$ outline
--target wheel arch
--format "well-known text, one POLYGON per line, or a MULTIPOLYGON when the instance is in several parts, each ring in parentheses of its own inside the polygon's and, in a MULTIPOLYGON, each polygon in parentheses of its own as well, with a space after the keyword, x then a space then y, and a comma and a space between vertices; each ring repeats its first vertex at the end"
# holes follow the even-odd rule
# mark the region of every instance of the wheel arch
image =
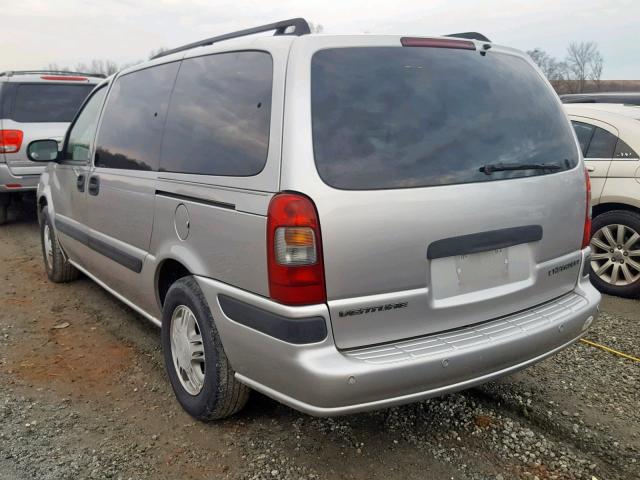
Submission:
POLYGON ((633 212, 639 214, 640 214, 640 208, 629 204, 624 203, 612 202, 605 202, 592 206, 592 218, 611 211, 618 210, 633 212))
POLYGON ((49 200, 45 194, 40 194, 37 199, 37 215, 38 223, 42 225, 42 214, 45 208, 46 208, 48 213, 50 213, 49 211, 51 207, 49 200))
POLYGON ((156 293, 157 299, 160 309, 163 307, 167 292, 173 283, 186 276, 192 275, 191 270, 185 266, 183 262, 170 257, 162 260, 159 264, 156 270, 155 281, 156 293))

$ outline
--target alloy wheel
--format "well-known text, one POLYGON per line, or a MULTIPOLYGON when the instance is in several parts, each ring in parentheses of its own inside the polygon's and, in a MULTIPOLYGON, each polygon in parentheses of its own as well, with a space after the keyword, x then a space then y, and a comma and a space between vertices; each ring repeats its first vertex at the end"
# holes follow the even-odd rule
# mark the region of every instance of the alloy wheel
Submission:
POLYGON ((591 259, 591 267, 594 273, 603 281, 614 286, 627 286, 640 279, 640 234, 633 229, 623 224, 611 224, 603 227, 596 231, 592 237, 590 244, 592 250, 591 259))
POLYGON ((191 395, 198 395, 203 388, 205 376, 205 354, 200 327, 196 317, 186 305, 178 305, 172 315, 170 332, 171 352, 173 363, 178 377, 185 390, 191 395))

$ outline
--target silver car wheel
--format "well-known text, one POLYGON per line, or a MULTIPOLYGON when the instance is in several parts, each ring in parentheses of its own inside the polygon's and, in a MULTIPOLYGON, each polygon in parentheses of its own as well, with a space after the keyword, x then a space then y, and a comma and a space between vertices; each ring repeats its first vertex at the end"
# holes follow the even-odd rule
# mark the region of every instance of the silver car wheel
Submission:
POLYGON ((627 286, 640 279, 640 245, 637 245, 640 239, 640 234, 628 226, 620 224, 605 225, 593 235, 590 244, 592 249, 591 260, 591 267, 594 273, 603 281, 614 286, 627 286))
POLYGON ((171 354, 177 375, 183 387, 189 394, 194 396, 199 394, 203 387, 205 375, 205 356, 200 327, 194 314, 187 306, 178 305, 172 314, 170 332, 171 354))
POLYGON ((53 244, 50 227, 47 222, 44 227, 43 235, 44 249, 45 257, 45 261, 49 270, 53 270, 53 244))

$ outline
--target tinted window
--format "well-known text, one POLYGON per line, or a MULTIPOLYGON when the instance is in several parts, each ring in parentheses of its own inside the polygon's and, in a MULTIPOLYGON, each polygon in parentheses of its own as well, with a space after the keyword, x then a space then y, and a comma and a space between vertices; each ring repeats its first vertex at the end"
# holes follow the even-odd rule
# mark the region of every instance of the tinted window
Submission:
POLYGON ((75 122, 70 132, 68 141, 64 156, 64 160, 69 160, 86 162, 89 161, 90 150, 95 134, 100 111, 107 89, 103 87, 95 93, 87 102, 75 122))
POLYGON ((585 158, 612 158, 617 141, 618 140, 616 136, 601 128, 597 127, 596 126, 585 158))
POLYGON ((586 156, 587 150, 595 129, 595 126, 588 124, 582 122, 572 121, 572 124, 576 133, 581 149, 583 155, 586 156))
POLYGON ((172 97, 163 140, 161 170, 166 171, 212 175, 239 176, 255 175, 262 170, 267 157, 271 107, 272 75, 272 61, 269 54, 262 52, 234 52, 187 59, 182 62, 172 97))
POLYGON ((528 63, 517 57, 491 52, 482 57, 477 51, 425 48, 377 47, 361 48, 327 49, 315 53, 312 60, 312 97, 313 143, 317 168, 324 181, 338 188, 357 189, 398 188, 486 181, 543 174, 550 171, 515 171, 484 174, 479 170, 484 164, 505 163, 544 163, 557 165, 564 169, 576 166, 578 159, 578 151, 568 123, 556 96, 528 63))
POLYGON ((175 62, 137 71, 118 78, 109 94, 98 136, 95 161, 95 165, 99 167, 140 170, 157 170, 162 132, 170 96, 179 64, 175 62))
POLYGON ((621 139, 618 140, 614 154, 614 158, 619 159, 638 159, 639 157, 637 153, 627 144, 621 139))
POLYGON ((6 100, 5 100, 7 95, 2 92, 4 92, 4 88, 5 82, 0 82, 0 119, 4 118, 4 104, 6 100))
POLYGON ((14 121, 27 123, 34 122, 71 122, 82 103, 95 86, 85 84, 79 85, 57 84, 41 83, 43 84, 21 84, 17 85, 12 111, 10 116, 14 121))

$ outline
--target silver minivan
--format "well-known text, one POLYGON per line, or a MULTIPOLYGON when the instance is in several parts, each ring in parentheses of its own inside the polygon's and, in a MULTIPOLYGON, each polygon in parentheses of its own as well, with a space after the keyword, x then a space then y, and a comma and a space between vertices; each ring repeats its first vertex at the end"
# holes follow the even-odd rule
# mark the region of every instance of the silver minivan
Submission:
POLYGON ((555 93, 524 53, 495 45, 476 33, 441 37, 310 35, 306 21, 295 19, 189 44, 122 72, 97 87, 71 125, 61 154, 50 140, 30 143, 31 159, 50 162, 37 188, 44 260, 51 281, 72 281, 81 271, 160 328, 167 371, 176 396, 186 411, 200 420, 223 418, 243 408, 251 388, 310 415, 330 416, 392 406, 463 389, 524 368, 567 347, 583 335, 596 316, 600 295, 590 284, 588 274, 590 215, 588 179, 575 135, 555 93), (273 36, 252 34, 276 30, 273 36))
POLYGON ((0 226, 7 221, 8 206, 14 198, 35 193, 40 174, 44 169, 43 165, 34 163, 27 158, 26 147, 32 140, 46 138, 62 141, 69 124, 74 117, 79 107, 98 82, 102 81, 103 75, 63 71, 39 70, 13 71, 0 72, 0 226))

